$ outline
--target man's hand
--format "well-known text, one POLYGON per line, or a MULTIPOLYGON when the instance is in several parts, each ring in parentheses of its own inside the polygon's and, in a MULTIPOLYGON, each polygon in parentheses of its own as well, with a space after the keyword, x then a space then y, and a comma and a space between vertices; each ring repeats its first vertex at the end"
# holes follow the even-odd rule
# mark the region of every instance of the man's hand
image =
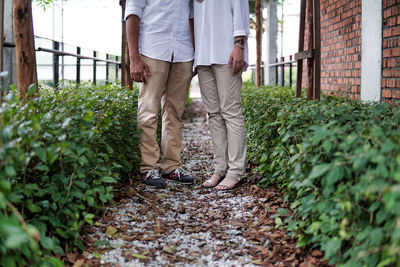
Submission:
POLYGON ((192 78, 196 76, 198 74, 197 70, 197 66, 193 71, 192 69, 192 78))
POLYGON ((144 82, 144 84, 147 80, 147 78, 151 76, 148 65, 139 57, 134 57, 136 58, 131 59, 130 64, 130 74, 133 81, 140 82, 144 82))
POLYGON ((230 56, 228 65, 232 66, 232 74, 235 75, 239 73, 243 68, 244 64, 244 50, 240 47, 237 45, 235 45, 233 50, 230 56))

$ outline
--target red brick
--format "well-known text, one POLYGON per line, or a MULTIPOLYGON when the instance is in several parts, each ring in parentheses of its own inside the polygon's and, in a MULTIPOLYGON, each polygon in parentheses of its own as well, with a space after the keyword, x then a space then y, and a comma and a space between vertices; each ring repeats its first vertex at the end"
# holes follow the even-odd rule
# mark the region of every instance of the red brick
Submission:
POLYGON ((400 99, 400 90, 392 90, 392 98, 396 99, 400 99))
POLYGON ((383 90, 382 91, 382 97, 389 98, 391 98, 392 92, 393 91, 385 89, 383 90))

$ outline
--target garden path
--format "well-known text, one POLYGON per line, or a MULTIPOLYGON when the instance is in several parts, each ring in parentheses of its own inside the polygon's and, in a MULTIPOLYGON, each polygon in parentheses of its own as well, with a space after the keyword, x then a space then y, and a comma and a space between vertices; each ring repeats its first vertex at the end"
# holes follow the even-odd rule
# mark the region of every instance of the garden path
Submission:
POLYGON ((257 266, 322 266, 321 252, 296 248, 296 240, 288 236, 284 230, 275 228, 275 220, 271 217, 278 209, 287 207, 277 190, 273 188, 261 189, 253 183, 258 177, 249 167, 247 177, 234 191, 218 192, 213 189, 206 189, 201 186, 202 182, 212 174, 212 148, 204 113, 201 112, 201 103, 196 100, 188 110, 183 135, 184 142, 183 159, 183 166, 197 177, 194 186, 184 186, 168 182, 168 189, 159 190, 149 188, 139 181, 134 181, 131 185, 122 187, 120 199, 107 209, 103 217, 85 229, 83 239, 87 247, 80 262, 85 262, 93 266, 257 266))

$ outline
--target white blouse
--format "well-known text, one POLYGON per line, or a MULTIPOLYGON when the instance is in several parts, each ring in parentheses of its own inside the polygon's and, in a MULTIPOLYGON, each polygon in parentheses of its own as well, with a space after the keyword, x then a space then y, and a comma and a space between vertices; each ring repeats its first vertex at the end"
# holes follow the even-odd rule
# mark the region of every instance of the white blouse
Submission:
POLYGON ((189 19, 192 14, 192 0, 126 0, 125 21, 131 15, 136 15, 140 20, 139 45, 139 53, 148 57, 159 60, 170 62, 173 54, 173 62, 187 62, 193 60, 194 56, 193 46, 191 38, 189 23, 189 19))
MULTIPOLYGON (((209 66, 213 64, 228 64, 230 55, 234 47, 234 37, 239 36, 248 36, 250 31, 249 10, 248 0, 205 0, 201 2, 197 0, 193 0, 195 33, 195 66, 202 65, 209 66)), ((244 58, 247 66, 248 64, 248 46, 246 41, 244 53, 244 58)))

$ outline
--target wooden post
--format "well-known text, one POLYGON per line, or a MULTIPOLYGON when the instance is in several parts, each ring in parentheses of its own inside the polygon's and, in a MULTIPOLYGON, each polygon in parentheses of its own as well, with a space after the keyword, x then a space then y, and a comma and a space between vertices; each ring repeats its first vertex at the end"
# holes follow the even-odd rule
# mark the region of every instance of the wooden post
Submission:
POLYGON ((0 72, 4 71, 3 70, 3 50, 4 32, 4 0, 0 0, 0 72))
POLYGON ((21 99, 25 99, 30 85, 35 84, 37 92, 38 90, 36 63, 33 28, 32 15, 31 0, 13 0, 13 16, 14 36, 16 47, 17 71, 19 94, 21 99))
POLYGON ((261 52, 262 46, 262 39, 261 41, 262 36, 262 32, 261 13, 261 0, 256 0, 256 11, 255 9, 256 17, 256 49, 257 53, 256 68, 256 87, 260 87, 262 83, 261 78, 262 75, 261 70, 261 66, 262 56, 261 52))
POLYGON ((321 43, 320 20, 320 0, 314 0, 313 3, 313 45, 315 53, 314 54, 313 78, 313 99, 316 100, 320 100, 321 82, 321 43))
MULTIPOLYGON (((306 0, 301 0, 300 24, 299 48, 299 52, 305 51, 304 50, 304 44, 305 26, 306 6, 306 0)), ((297 63, 297 70, 296 91, 296 97, 300 97, 301 95, 302 82, 303 68, 303 59, 299 59, 297 63)))
MULTIPOLYGON (((313 49, 313 39, 314 41, 313 32, 313 16, 312 18, 313 12, 313 5, 312 0, 307 0, 307 6, 309 10, 307 14, 307 19, 309 27, 309 29, 308 42, 307 42, 309 50, 313 49)), ((308 100, 312 100, 313 98, 313 91, 314 93, 313 84, 313 58, 308 58, 307 61, 307 77, 308 85, 307 96, 308 100)))
POLYGON ((302 76, 303 68, 303 60, 307 58, 307 73, 308 83, 307 98, 310 100, 320 100, 321 80, 321 44, 320 21, 320 0, 302 0, 301 4, 300 25, 299 52, 295 54, 295 58, 298 62, 298 66, 296 90, 296 96, 301 97, 302 76), (306 15, 309 24, 308 46, 308 50, 304 52, 304 42, 306 15), (308 13, 306 14, 306 10, 308 7, 308 13))
MULTIPOLYGON (((0 0, 0 72, 4 71, 3 70, 3 51, 4 43, 3 45, 4 27, 4 0, 0 0)), ((3 100, 3 96, 4 92, 2 91, 6 88, 0 88, 0 104, 3 100)), ((1 76, 0 79, 2 79, 1 76)), ((2 85, 2 84, 0 85, 1 87, 2 85)))

